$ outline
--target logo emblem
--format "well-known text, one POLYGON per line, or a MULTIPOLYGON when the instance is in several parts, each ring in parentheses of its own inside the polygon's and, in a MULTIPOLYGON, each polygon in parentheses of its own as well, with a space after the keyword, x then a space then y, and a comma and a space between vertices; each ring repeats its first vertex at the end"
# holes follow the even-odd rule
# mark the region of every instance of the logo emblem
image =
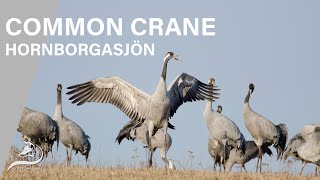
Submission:
MULTIPOLYGON (((19 155, 19 157, 28 157, 35 158, 36 152, 36 146, 32 144, 33 143, 27 141, 23 141, 26 145, 23 150, 19 155)), ((41 162, 43 158, 43 151, 39 146, 38 148, 41 153, 41 157, 37 160, 33 161, 16 161, 12 163, 9 167, 7 171, 8 171, 13 167, 17 165, 33 165, 37 164, 41 162)))

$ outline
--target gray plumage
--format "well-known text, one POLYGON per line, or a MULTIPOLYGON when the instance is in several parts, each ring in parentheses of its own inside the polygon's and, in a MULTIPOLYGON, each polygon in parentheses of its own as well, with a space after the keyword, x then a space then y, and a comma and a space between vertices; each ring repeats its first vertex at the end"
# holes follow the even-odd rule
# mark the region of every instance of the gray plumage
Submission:
POLYGON ((309 135, 314 135, 314 133, 318 133, 320 129, 320 125, 318 124, 307 124, 309 125, 305 125, 301 130, 301 133, 300 133, 303 139, 307 140, 309 137, 309 135))
MULTIPOLYGON (((225 149, 228 145, 235 149, 241 151, 243 155, 245 151, 245 139, 237 125, 231 120, 227 117, 222 114, 222 106, 218 106, 217 110, 215 111, 212 110, 212 101, 207 101, 203 114, 206 123, 210 134, 210 138, 213 138, 217 140, 223 144, 225 149)), ((214 85, 215 83, 214 79, 210 79, 209 82, 210 85, 214 85)), ((224 153, 224 159, 226 159, 226 153, 224 153)))
POLYGON ((288 157, 294 157, 294 158, 302 161, 303 165, 301 169, 299 174, 301 175, 303 171, 305 164, 310 163, 302 159, 298 154, 298 148, 304 144, 306 142, 305 139, 303 139, 300 133, 298 133, 290 140, 285 150, 284 155, 284 160, 287 160, 288 157))
MULTIPOLYGON (((149 157, 148 162, 150 168, 152 165, 152 158, 155 150, 158 149, 160 150, 160 154, 162 159, 164 162, 166 167, 170 169, 176 169, 171 161, 167 159, 166 155, 172 143, 172 141, 171 137, 168 132, 166 138, 166 142, 164 138, 165 129, 159 129, 153 136, 151 139, 151 147, 149 151, 149 157)), ((143 144, 148 145, 148 142, 146 136, 148 133, 148 126, 145 122, 144 124, 138 127, 131 129, 129 139, 133 140, 133 141, 137 139, 143 143, 143 144)))
MULTIPOLYGON (((224 166, 224 159, 225 155, 224 154, 225 152, 223 144, 216 140, 217 139, 211 138, 209 136, 208 143, 208 150, 209 154, 211 157, 213 161, 213 171, 216 171, 216 166, 218 165, 221 173, 222 166, 223 168, 224 166)), ((229 148, 227 148, 226 152, 229 152, 229 148)), ((227 156, 226 159, 228 158, 227 156)))
POLYGON ((296 134, 294 137, 293 136, 290 140, 286 148, 285 147, 284 156, 283 155, 284 159, 284 160, 288 160, 286 159, 291 156, 301 160, 301 159, 298 154, 298 149, 301 145, 305 143, 305 141, 302 137, 300 133, 296 134))
POLYGON ((61 93, 62 89, 62 85, 58 83, 57 90, 57 102, 54 114, 54 118, 57 122, 60 130, 60 140, 64 145, 66 148, 66 152, 67 156, 66 160, 68 165, 71 163, 72 157, 72 151, 75 150, 77 155, 78 152, 85 156, 86 162, 88 159, 89 153, 91 149, 91 145, 89 140, 90 136, 86 135, 82 128, 73 121, 65 117, 62 112, 61 93), (68 150, 70 147, 70 156, 68 150))
POLYGON ((59 128, 56 123, 51 117, 44 113, 35 111, 26 107, 25 107, 22 114, 17 130, 18 131, 22 133, 22 139, 26 140, 38 146, 43 150, 45 158, 46 156, 47 158, 48 153, 52 151, 52 147, 55 141, 57 141, 57 148, 58 150, 59 138, 59 128))
POLYGON ((231 120, 227 117, 223 115, 221 111, 217 110, 216 111, 212 111, 211 106, 211 102, 207 102, 207 105, 204 111, 204 117, 208 128, 210 133, 210 137, 211 137, 221 142, 226 141, 227 145, 231 146, 231 147, 241 151, 244 153, 245 149, 245 139, 237 125, 231 120))
POLYGON ((274 144, 274 145, 277 149, 278 155, 278 159, 280 158, 285 147, 286 142, 287 138, 287 129, 286 125, 282 124, 280 124, 277 126, 275 125, 269 120, 252 110, 249 104, 249 99, 255 88, 253 84, 250 84, 248 93, 244 101, 243 110, 243 114, 245 125, 249 132, 252 136, 254 141, 258 147, 259 151, 259 155, 256 168, 256 173, 258 170, 258 165, 260 160, 260 171, 261 173, 262 163, 262 152, 261 148, 262 144, 270 144, 268 145, 274 144))
POLYGON ((109 103, 117 107, 131 119, 130 125, 123 129, 124 132, 120 132, 117 141, 119 142, 128 135, 126 135, 130 129, 140 126, 146 121, 148 125, 148 133, 150 138, 157 129, 164 128, 165 130, 165 135, 167 133, 168 123, 168 119, 174 114, 181 104, 192 101, 208 99, 212 100, 216 99, 215 94, 215 90, 213 86, 206 85, 195 78, 183 72, 174 82, 167 92, 166 81, 167 65, 170 59, 177 59, 177 56, 173 52, 168 52, 165 57, 162 73, 157 87, 154 93, 150 95, 133 86, 121 78, 114 76, 104 78, 100 78, 80 84, 68 87, 71 90, 66 94, 73 95, 68 99, 80 106, 81 105, 87 102, 104 103, 109 103))
POLYGON ((320 125, 312 124, 310 125, 306 125, 302 128, 301 133, 301 137, 306 141, 300 145, 297 150, 298 157, 303 161, 303 165, 300 174, 302 174, 303 169, 307 163, 312 163, 316 165, 317 166, 316 173, 317 174, 319 170, 320 166, 320 125))
MULTIPOLYGON (((238 151, 237 151, 234 149, 230 150, 230 153, 227 160, 226 159, 225 168, 226 172, 230 172, 234 164, 240 164, 245 171, 246 173, 247 171, 245 167, 245 164, 251 160, 257 157, 258 157, 259 151, 258 147, 257 146, 254 141, 247 141, 246 144, 246 150, 244 155, 243 155, 238 151)), ((270 157, 272 154, 272 152, 266 144, 261 145, 262 151, 263 154, 267 153, 270 157)), ((241 170, 242 172, 242 169, 241 170)))

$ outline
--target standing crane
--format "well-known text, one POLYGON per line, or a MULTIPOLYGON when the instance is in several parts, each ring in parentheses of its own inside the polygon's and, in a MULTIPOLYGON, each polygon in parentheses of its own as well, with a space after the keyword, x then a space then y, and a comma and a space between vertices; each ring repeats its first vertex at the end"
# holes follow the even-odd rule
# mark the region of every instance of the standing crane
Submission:
POLYGON ((91 149, 91 145, 89 139, 90 138, 83 130, 79 125, 64 116, 62 110, 62 102, 61 104, 62 99, 61 95, 62 89, 62 85, 58 83, 57 88, 57 102, 54 114, 54 118, 57 122, 60 130, 60 140, 64 145, 66 148, 66 152, 67 158, 66 156, 67 165, 70 165, 72 158, 72 151, 75 150, 77 155, 78 151, 79 152, 83 155, 84 155, 87 162, 89 154, 89 153, 91 149), (70 147, 70 156, 68 150, 70 147))
POLYGON ((277 159, 279 159, 282 155, 286 144, 288 131, 286 125, 284 124, 275 125, 269 120, 252 110, 249 104, 249 101, 250 97, 254 90, 255 86, 252 84, 250 84, 248 93, 244 101, 243 110, 244 123, 249 132, 252 136, 255 143, 258 147, 259 152, 258 159, 256 167, 256 173, 258 170, 258 166, 260 161, 260 173, 262 170, 262 158, 263 152, 261 147, 264 143, 269 145, 274 144, 274 147, 276 147, 278 155, 277 159))
POLYGON ((51 117, 44 113, 33 110, 29 108, 25 107, 22 114, 20 121, 18 125, 17 131, 22 133, 22 139, 30 142, 38 146, 43 150, 45 158, 46 156, 47 158, 48 153, 52 151, 52 147, 55 141, 57 141, 57 148, 58 150, 59 140, 59 128, 56 123, 51 117))
MULTIPOLYGON (((209 154, 211 157, 213 161, 213 171, 216 171, 216 166, 219 165, 219 169, 220 173, 223 165, 224 167, 224 148, 223 144, 216 140, 216 139, 209 137, 208 140, 208 150, 209 154)), ((229 148, 226 150, 229 151, 229 148)))
MULTIPOLYGON (((222 106, 218 106, 216 111, 212 111, 212 101, 208 100, 203 113, 204 118, 208 128, 210 134, 210 138, 213 138, 223 144, 224 149, 223 153, 224 161, 225 163, 227 152, 227 146, 231 146, 231 147, 241 151, 243 155, 245 152, 245 139, 237 125, 231 120, 227 117, 222 114, 222 106)), ((214 86, 215 82, 215 80, 211 78, 209 81, 209 85, 210 85, 214 86)))
MULTIPOLYGON (((168 160, 166 155, 171 145, 172 141, 171 137, 168 132, 165 141, 164 136, 164 129, 159 129, 153 136, 151 139, 151 148, 149 151, 148 162, 148 166, 152 168, 152 158, 154 153, 157 148, 161 151, 160 152, 161 157, 165 164, 165 167, 171 169, 175 169, 174 165, 173 165, 172 161, 168 160)), ((130 137, 127 138, 133 141, 137 139, 143 143, 143 144, 148 145, 147 141, 146 134, 148 131, 148 126, 145 122, 144 124, 138 127, 134 128, 131 129, 130 133, 130 137)))

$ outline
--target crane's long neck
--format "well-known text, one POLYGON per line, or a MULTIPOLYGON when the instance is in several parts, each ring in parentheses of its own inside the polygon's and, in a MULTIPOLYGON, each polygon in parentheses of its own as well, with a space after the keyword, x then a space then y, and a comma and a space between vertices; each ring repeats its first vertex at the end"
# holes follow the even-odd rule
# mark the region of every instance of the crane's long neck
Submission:
POLYGON ((207 100, 206 106, 205 107, 205 111, 212 111, 212 101, 207 100))
POLYGON ((250 94, 251 96, 250 90, 250 88, 248 92, 248 93, 244 101, 245 105, 246 103, 249 104, 250 94))
POLYGON ((212 109, 212 101, 207 100, 207 101, 204 111, 203 116, 204 114, 204 118, 207 124, 210 123, 208 122, 210 118, 208 117, 211 117, 212 109))
POLYGON ((164 62, 163 68, 162 71, 161 78, 165 79, 163 80, 166 81, 167 67, 167 66, 169 59, 165 59, 164 62))
POLYGON ((166 78, 167 70, 167 66, 169 59, 166 59, 165 58, 163 67, 161 77, 159 81, 158 86, 157 86, 155 94, 163 96, 166 96, 167 91, 166 88, 166 78))
POLYGON ((244 108, 244 112, 248 112, 248 110, 251 110, 249 103, 250 95, 251 97, 251 92, 250 91, 252 90, 249 89, 248 93, 244 101, 243 108, 244 108))
POLYGON ((54 115, 54 119, 59 122, 60 121, 62 121, 63 114, 62 111, 62 105, 61 100, 62 102, 61 91, 59 90, 57 90, 57 102, 54 115))

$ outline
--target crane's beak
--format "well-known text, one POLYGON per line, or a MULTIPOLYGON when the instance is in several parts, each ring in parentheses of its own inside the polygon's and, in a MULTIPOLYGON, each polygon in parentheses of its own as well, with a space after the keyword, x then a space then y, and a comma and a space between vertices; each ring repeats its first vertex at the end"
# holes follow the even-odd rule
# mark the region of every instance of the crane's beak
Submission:
POLYGON ((174 54, 173 59, 178 60, 180 59, 178 59, 179 55, 174 54))

